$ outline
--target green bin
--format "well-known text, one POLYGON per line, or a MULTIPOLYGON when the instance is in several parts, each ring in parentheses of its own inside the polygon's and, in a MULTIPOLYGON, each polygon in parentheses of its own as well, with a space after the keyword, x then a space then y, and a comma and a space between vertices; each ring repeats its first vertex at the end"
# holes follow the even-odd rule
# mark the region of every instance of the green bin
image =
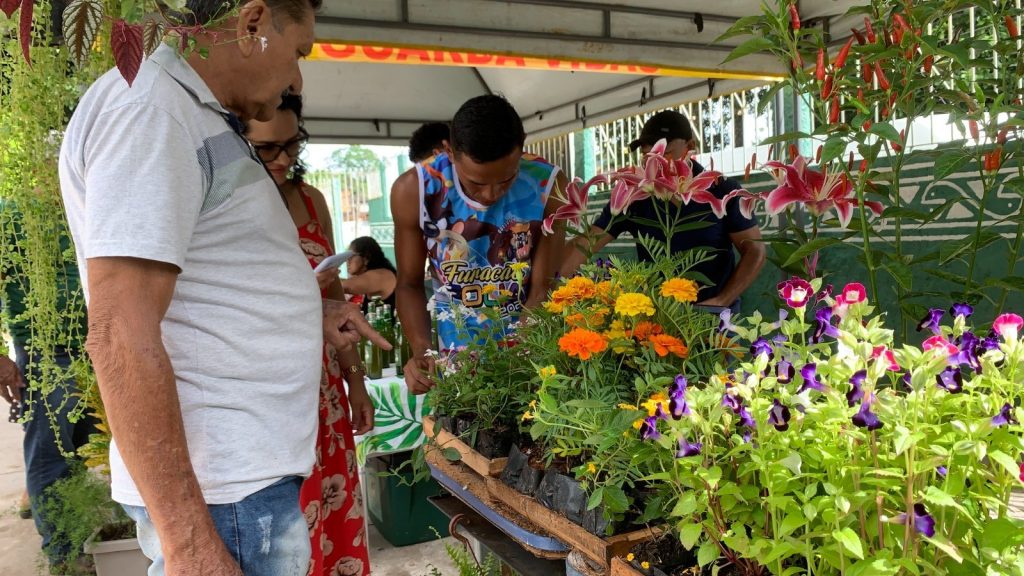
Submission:
POLYGON ((395 470, 410 459, 410 453, 368 457, 365 468, 367 510, 370 520, 386 540, 396 547, 411 545, 437 539, 437 534, 445 535, 450 520, 428 501, 429 497, 438 495, 442 489, 432 478, 410 485, 412 473, 406 469, 396 474, 395 470))

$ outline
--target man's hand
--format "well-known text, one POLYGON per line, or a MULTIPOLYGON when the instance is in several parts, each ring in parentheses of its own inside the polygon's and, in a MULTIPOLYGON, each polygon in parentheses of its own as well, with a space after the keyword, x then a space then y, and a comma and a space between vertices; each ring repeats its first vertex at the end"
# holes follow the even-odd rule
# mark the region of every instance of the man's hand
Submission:
POLYGON ((323 304, 323 326, 325 341, 339 351, 346 350, 357 344, 364 337, 374 344, 386 350, 392 350, 391 344, 371 327, 356 304, 324 299, 323 304))
POLYGON ((332 268, 315 274, 319 288, 322 291, 326 290, 331 284, 339 278, 339 268, 332 268))
POLYGON ((404 376, 407 387, 412 394, 424 394, 433 388, 436 384, 433 379, 433 375, 435 372, 435 361, 433 357, 426 355, 410 358, 404 368, 404 376))
POLYGON ((365 388, 360 386, 350 386, 349 393, 349 399, 352 415, 352 425, 355 435, 362 435, 372 430, 374 426, 374 406, 365 388))
POLYGON ((727 303, 720 297, 716 296, 696 303, 697 305, 702 306, 727 307, 731 306, 731 302, 727 303))
POLYGON ((0 356, 0 396, 10 404, 15 405, 21 401, 21 390, 25 385, 22 377, 15 362, 6 356, 0 356))
POLYGON ((198 549, 179 555, 172 552, 165 555, 165 574, 179 576, 245 576, 238 564, 228 551, 222 542, 218 540, 205 549, 198 549))

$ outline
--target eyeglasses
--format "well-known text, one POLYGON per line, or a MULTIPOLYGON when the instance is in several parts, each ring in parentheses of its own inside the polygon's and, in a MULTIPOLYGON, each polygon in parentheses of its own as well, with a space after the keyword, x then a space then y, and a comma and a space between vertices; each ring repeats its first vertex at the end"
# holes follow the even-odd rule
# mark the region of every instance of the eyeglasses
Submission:
POLYGON ((278 158, 283 151, 290 159, 297 159, 304 149, 309 139, 309 135, 304 129, 300 129, 299 133, 291 139, 283 143, 270 143, 254 144, 253 147, 259 157, 264 163, 268 163, 272 162, 278 158))

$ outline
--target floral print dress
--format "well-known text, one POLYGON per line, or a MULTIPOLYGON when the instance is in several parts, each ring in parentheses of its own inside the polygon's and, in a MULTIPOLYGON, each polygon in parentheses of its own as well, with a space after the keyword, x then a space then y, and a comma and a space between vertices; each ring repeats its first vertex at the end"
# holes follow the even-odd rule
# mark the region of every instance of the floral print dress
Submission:
MULTIPOLYGON (((324 369, 321 380, 316 460, 311 476, 305 481, 300 492, 300 503, 309 528, 312 547, 312 557, 308 576, 362 576, 370 573, 363 509, 362 495, 359 485, 354 439, 341 365, 333 350, 325 345, 324 354, 324 369)), ((300 194, 311 217, 310 221, 298 229, 301 248, 313 268, 332 253, 329 242, 317 218, 312 199, 303 184, 300 188, 300 194)))

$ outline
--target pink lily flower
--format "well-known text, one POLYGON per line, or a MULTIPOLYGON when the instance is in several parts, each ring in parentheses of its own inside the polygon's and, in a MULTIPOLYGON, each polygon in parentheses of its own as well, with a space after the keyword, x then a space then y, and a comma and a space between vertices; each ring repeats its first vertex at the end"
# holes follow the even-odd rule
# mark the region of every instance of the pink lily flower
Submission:
MULTIPOLYGON (((792 203, 803 203, 811 214, 819 216, 831 209, 835 210, 842 226, 846 227, 852 218, 853 207, 859 205, 859 201, 852 196, 853 186, 844 172, 829 173, 826 166, 821 173, 808 167, 808 160, 798 154, 791 165, 775 161, 766 163, 767 168, 773 169, 773 176, 777 176, 776 170, 785 171, 785 181, 768 194, 766 202, 769 214, 777 215, 792 203)), ((882 203, 867 200, 864 205, 878 215, 882 213, 882 203)))
POLYGON ((565 220, 579 228, 581 215, 585 214, 589 198, 589 192, 592 187, 599 184, 607 185, 609 181, 608 176, 602 174, 592 178, 583 185, 581 178, 574 178, 567 187, 564 204, 557 208, 555 212, 543 220, 542 229, 545 234, 553 234, 554 220, 565 220))
POLYGON ((617 180, 611 194, 609 206, 611 214, 616 216, 624 212, 635 202, 649 199, 651 195, 638 186, 629 184, 625 177, 617 180))

